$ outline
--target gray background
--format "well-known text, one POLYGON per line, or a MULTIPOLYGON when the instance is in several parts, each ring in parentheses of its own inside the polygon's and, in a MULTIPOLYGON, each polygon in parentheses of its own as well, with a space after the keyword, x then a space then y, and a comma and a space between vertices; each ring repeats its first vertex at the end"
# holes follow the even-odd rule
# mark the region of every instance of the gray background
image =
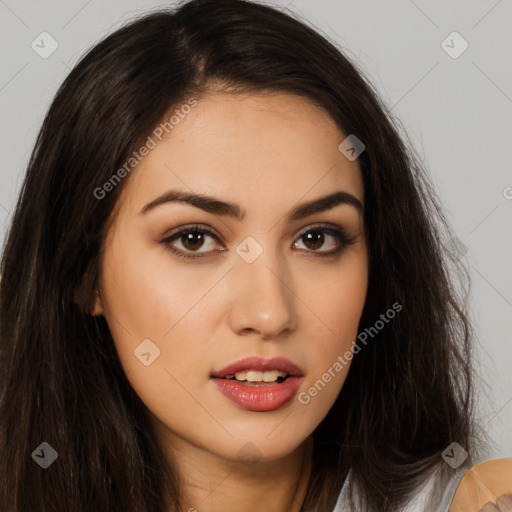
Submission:
MULTIPOLYGON (((512 457, 512 274, 509 269, 512 258, 512 151, 512 0, 450 1, 394 0, 390 1, 364 0, 284 0, 271 3, 289 7, 347 51, 349 56, 357 61, 401 122, 427 166, 457 237, 466 250, 465 256, 471 269, 472 285, 471 305, 478 338, 478 371, 486 383, 480 387, 480 418, 495 443, 487 458, 512 457), (463 40, 450 34, 456 30, 470 46, 459 57, 453 58, 463 47, 463 40)), ((28 158, 45 113, 56 90, 80 55, 94 43, 134 15, 170 2, 77 0, 0 0, 0 135, 3 157, 0 173, 0 240, 2 244, 28 158), (57 50, 44 60, 30 45, 45 30, 59 43, 57 50)))

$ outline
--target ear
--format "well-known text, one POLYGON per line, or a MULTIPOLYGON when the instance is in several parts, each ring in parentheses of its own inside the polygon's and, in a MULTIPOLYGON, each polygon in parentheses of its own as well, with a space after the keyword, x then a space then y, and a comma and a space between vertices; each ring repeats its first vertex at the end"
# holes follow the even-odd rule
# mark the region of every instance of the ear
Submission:
POLYGON ((102 299, 99 290, 95 290, 95 296, 93 300, 93 303, 90 314, 93 316, 102 316, 104 313, 104 309, 102 299))
POLYGON ((74 301, 84 314, 88 314, 94 316, 100 316, 104 314, 104 310, 98 278, 98 269, 97 260, 93 260, 89 265, 84 274, 79 285, 74 289, 74 301))

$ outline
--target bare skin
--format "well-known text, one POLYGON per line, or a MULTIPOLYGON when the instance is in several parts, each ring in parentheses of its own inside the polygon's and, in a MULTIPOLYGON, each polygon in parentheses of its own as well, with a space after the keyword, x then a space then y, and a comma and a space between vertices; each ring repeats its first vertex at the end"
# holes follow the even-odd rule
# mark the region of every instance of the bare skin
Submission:
POLYGON ((512 458, 501 458, 482 462, 474 466, 464 474, 458 485, 450 507, 450 512, 512 512, 512 458))
POLYGON ((512 512, 512 495, 503 495, 496 501, 496 505, 490 502, 484 506, 481 512, 512 512))
POLYGON ((299 205, 343 190, 364 205, 364 188, 359 164, 344 157, 337 147, 346 137, 326 113, 299 97, 283 94, 234 96, 218 93, 205 97, 132 172, 116 206, 113 225, 105 241, 99 294, 93 314, 106 316, 127 378, 149 411, 163 452, 177 464, 184 494, 184 511, 213 512, 238 512, 249 508, 254 512, 298 512, 303 501, 311 467, 310 436, 332 406, 346 378, 350 362, 306 405, 295 398, 276 410, 260 412, 246 410, 220 394, 210 378, 211 373, 245 356, 288 357, 303 369, 304 379, 298 392, 306 392, 353 344, 366 297, 368 274, 367 250, 362 211, 346 202, 292 221, 286 216, 299 205), (143 212, 145 206, 172 188, 238 204, 247 213, 242 220, 208 212, 187 203, 169 202, 143 212), (194 223, 213 231, 219 240, 207 234, 187 245, 184 235, 164 244, 173 229, 194 223), (147 367, 133 353, 146 338, 159 348, 161 354, 147 367), (250 264, 235 251, 248 236, 257 241, 263 252, 250 264), (327 222, 332 229, 344 229, 355 241, 350 246, 317 226, 327 222), (249 465, 239 452, 243 448, 251 450, 256 462, 249 465), (169 251, 170 247, 189 255, 200 254, 196 259, 187 259, 169 251), (317 234, 311 242, 303 234, 306 230, 317 234), (344 249, 337 255, 323 256, 340 246, 344 249))

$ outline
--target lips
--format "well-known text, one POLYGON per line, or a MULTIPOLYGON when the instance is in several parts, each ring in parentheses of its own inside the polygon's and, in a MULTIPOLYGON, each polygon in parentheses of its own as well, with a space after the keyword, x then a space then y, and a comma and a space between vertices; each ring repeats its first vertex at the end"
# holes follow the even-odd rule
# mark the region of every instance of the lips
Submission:
POLYGON ((265 359, 258 357, 249 357, 231 364, 222 369, 211 374, 211 381, 224 396, 243 409, 256 412, 267 412, 274 411, 289 403, 298 390, 304 379, 302 369, 295 363, 283 357, 277 357, 269 359, 265 359), (288 375, 273 382, 242 382, 233 377, 241 372, 264 372, 276 370, 288 375))
POLYGON ((224 378, 229 375, 244 371, 267 371, 276 370, 288 373, 291 377, 303 377, 303 370, 296 364, 287 358, 281 357, 277 357, 269 359, 265 359, 257 357, 248 357, 235 362, 218 371, 212 373, 211 378, 224 378))

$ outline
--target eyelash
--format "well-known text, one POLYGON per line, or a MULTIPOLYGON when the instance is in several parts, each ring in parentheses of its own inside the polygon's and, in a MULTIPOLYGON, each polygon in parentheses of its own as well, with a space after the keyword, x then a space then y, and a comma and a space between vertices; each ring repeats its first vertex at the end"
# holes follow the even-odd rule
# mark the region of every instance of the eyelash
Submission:
MULTIPOLYGON (((323 252, 312 250, 306 250, 306 252, 315 253, 320 257, 334 257, 342 254, 347 247, 352 245, 356 242, 357 236, 350 236, 346 231, 341 228, 334 228, 328 224, 319 224, 305 230, 298 236, 297 240, 301 239, 310 232, 316 232, 325 233, 334 237, 338 242, 338 246, 334 249, 328 252, 323 252)), ((181 258, 192 259, 207 257, 211 251, 206 251, 199 253, 193 255, 182 250, 171 247, 170 244, 175 240, 179 240, 183 235, 195 232, 208 235, 220 242, 218 235, 209 229, 199 224, 194 224, 185 226, 179 228, 160 242, 167 249, 181 258)))

